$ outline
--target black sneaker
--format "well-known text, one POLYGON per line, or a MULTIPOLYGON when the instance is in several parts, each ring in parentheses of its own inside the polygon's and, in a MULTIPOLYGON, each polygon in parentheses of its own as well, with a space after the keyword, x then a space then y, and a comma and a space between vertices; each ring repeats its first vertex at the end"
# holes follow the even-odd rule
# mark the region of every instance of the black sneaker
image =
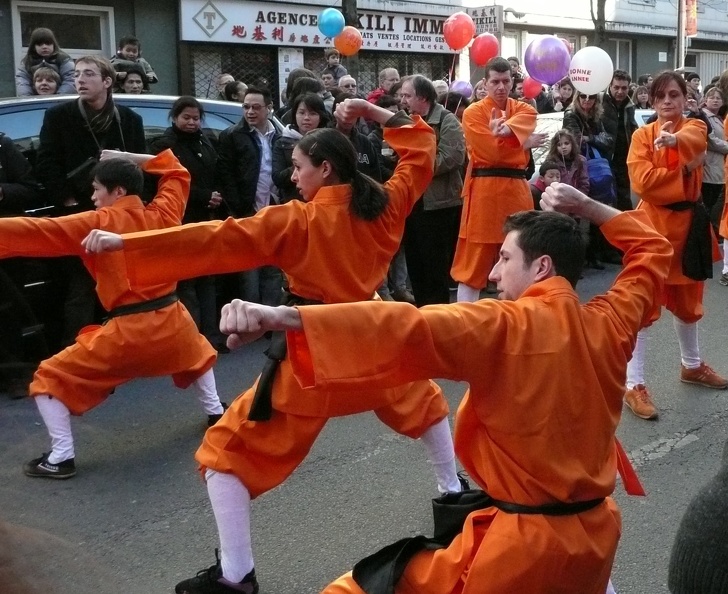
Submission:
POLYGON ((39 477, 57 479, 68 479, 76 475, 75 462, 73 458, 66 460, 56 464, 52 464, 48 462, 49 453, 45 453, 40 457, 32 460, 24 465, 24 474, 30 477, 39 477))
MULTIPOLYGON (((207 426, 211 427, 217 423, 222 417, 225 412, 218 414, 214 414, 208 415, 207 426)), ((226 402, 221 402, 222 408, 223 406, 223 411, 227 410, 228 406, 226 402)))
POLYGON ((254 594, 258 594, 259 588, 254 569, 249 572, 240 583, 236 584, 228 582, 222 578, 222 574, 221 565, 218 553, 218 549, 215 549, 216 563, 207 569, 199 571, 195 577, 183 581, 176 585, 175 590, 175 594, 229 594, 233 593, 254 594))

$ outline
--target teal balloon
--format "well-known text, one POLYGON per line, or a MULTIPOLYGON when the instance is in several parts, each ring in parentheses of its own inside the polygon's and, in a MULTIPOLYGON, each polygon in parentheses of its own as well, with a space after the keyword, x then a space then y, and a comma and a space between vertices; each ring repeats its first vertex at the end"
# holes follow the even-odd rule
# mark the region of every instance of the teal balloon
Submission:
POLYGON ((318 27, 322 34, 329 38, 333 38, 341 33, 345 25, 345 20, 343 14, 338 10, 334 8, 327 8, 320 14, 319 18, 318 27))

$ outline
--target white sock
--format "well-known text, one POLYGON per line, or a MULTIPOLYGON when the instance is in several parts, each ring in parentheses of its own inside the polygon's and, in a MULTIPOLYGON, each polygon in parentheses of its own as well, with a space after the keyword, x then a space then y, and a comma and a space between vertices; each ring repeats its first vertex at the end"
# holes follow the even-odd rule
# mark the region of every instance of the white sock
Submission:
POLYGON ((222 574, 225 579, 233 583, 239 583, 252 570, 254 566, 250 534, 250 496, 246 488, 238 478, 231 474, 207 470, 205 477, 207 483, 208 493, 216 520, 220 541, 222 574))
POLYGON ((461 491, 461 487, 457 474, 454 449, 449 422, 447 416, 439 422, 430 427, 420 438, 426 448, 428 457, 434 468, 438 485, 438 489, 441 493, 461 491))
POLYGON ((48 457, 49 463, 56 464, 75 457, 73 438, 71 430, 70 412, 62 402, 48 395, 37 395, 34 399, 45 424, 51 439, 51 451, 48 457))
POLYGON ((698 322, 686 323, 673 316, 673 320, 679 343, 681 356, 682 365, 689 369, 694 369, 700 367, 701 361, 698 340, 698 322))
POLYGON ((221 404, 217 391, 213 369, 211 368, 195 381, 194 384, 198 394, 198 399, 202 405, 204 412, 209 415, 222 414, 224 410, 221 404))
POLYGON ((632 358, 627 365, 626 387, 631 390, 635 385, 640 384, 645 385, 644 370, 644 364, 649 334, 647 329, 643 329, 638 332, 632 358))
POLYGON ((610 579, 607 587, 606 594, 617 594, 615 589, 610 579))
POLYGON ((480 296, 480 289, 475 288, 468 285, 464 283, 459 283, 457 291, 457 302, 475 302, 479 300, 480 296))

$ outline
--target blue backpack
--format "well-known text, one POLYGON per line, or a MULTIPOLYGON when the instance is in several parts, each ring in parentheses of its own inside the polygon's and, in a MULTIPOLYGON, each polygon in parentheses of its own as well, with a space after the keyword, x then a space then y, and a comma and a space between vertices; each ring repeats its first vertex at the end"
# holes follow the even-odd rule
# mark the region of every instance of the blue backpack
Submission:
POLYGON ((587 163, 587 170, 590 186, 589 196, 598 201, 613 206, 616 202, 616 193, 615 180, 608 160, 600 155, 597 149, 587 145, 586 155, 587 163))

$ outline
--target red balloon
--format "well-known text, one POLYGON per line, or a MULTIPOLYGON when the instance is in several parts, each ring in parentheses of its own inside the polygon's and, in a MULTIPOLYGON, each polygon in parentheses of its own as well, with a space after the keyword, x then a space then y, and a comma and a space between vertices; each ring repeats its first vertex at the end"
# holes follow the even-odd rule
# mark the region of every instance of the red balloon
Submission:
POLYGON ((534 99, 541 93, 542 89, 542 84, 534 79, 528 76, 524 79, 523 86, 523 93, 524 97, 530 99, 534 99))
POLYGON ((358 29, 352 26, 346 26, 339 35, 334 38, 334 45, 339 52, 344 56, 352 56, 358 52, 362 45, 362 36, 358 29))
POLYGON ((499 46, 497 38, 493 35, 489 33, 484 33, 477 36, 474 40, 470 50, 470 55, 475 64, 479 66, 485 66, 490 60, 498 55, 499 51, 499 46))
POLYGON ((443 26, 443 32, 445 40, 448 45, 452 50, 457 51, 462 49, 470 43, 475 33, 475 26, 471 16, 461 11, 455 13, 446 19, 443 26))

